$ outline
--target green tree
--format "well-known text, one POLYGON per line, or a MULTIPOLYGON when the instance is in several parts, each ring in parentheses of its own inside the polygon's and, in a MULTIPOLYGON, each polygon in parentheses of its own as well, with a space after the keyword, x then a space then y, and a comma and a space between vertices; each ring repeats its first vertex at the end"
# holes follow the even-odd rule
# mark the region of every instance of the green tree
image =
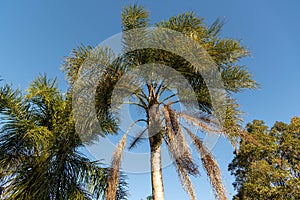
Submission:
MULTIPOLYGON (((128 148, 132 148, 141 141, 143 136, 148 134, 151 156, 151 168, 152 194, 154 200, 164 200, 161 163, 161 145, 165 143, 174 159, 177 171, 184 190, 188 192, 191 199, 196 199, 190 176, 198 176, 198 166, 194 161, 190 148, 186 142, 186 137, 191 138, 194 146, 200 155, 202 164, 210 179, 217 199, 227 199, 222 182, 220 170, 216 162, 199 137, 182 123, 182 119, 205 131, 214 132, 207 125, 213 109, 208 89, 202 76, 191 64, 181 57, 173 53, 157 49, 144 49, 131 51, 122 55, 112 58, 110 50, 98 48, 94 51, 92 46, 82 46, 73 50, 73 54, 66 58, 63 68, 69 80, 71 88, 78 78, 80 68, 86 59, 93 57, 94 52, 100 53, 102 57, 106 54, 107 60, 114 60, 106 69, 99 82, 95 99, 99 122, 105 134, 116 134, 118 130, 118 121, 111 110, 112 95, 116 85, 126 73, 137 66, 149 63, 159 63, 171 67, 185 77, 196 94, 198 109, 192 113, 178 113, 175 108, 178 102, 169 100, 173 96, 163 84, 164 80, 145 80, 143 87, 122 98, 133 98, 131 104, 141 108, 144 118, 139 119, 139 122, 145 122, 145 130, 138 134, 128 148), (162 99, 163 93, 165 93, 166 98, 162 99)), ((237 64, 240 59, 250 54, 237 40, 220 38, 219 34, 223 25, 223 21, 217 20, 209 26, 204 25, 203 19, 190 12, 187 12, 155 24, 156 27, 165 28, 183 33, 205 49, 218 68, 221 73, 226 91, 225 97, 228 101, 226 103, 226 113, 224 125, 220 132, 225 136, 235 145, 238 138, 244 136, 240 123, 240 113, 237 102, 231 97, 231 93, 235 93, 247 88, 253 89, 257 86, 251 75, 244 67, 237 64)), ((150 26, 148 13, 142 6, 132 5, 124 8, 122 14, 122 31, 126 31, 139 28, 146 28, 150 26)), ((106 196, 108 200, 114 199, 116 189, 115 186, 118 181, 122 152, 125 148, 128 130, 124 135, 116 149, 112 163, 108 188, 106 196)), ((130 35, 125 35, 123 39, 124 49, 130 49, 128 42, 130 35)), ((137 40, 142 42, 147 36, 147 32, 142 30, 137 40)), ((190 106, 189 102, 185 102, 185 106, 190 106)), ((189 48, 188 45, 181 48, 189 48)), ((131 81, 127 80, 129 86, 131 81)), ((176 87, 171 81, 169 83, 176 87)))
MULTIPOLYGON (((72 118, 70 94, 68 94, 64 97, 57 88, 56 80, 48 80, 45 76, 41 76, 32 82, 25 95, 18 89, 14 90, 10 85, 5 85, 0 88, 0 114, 1 118, 0 141, 0 182, 2 199, 23 199, 27 200, 46 199, 87 199, 102 198, 107 186, 107 169, 100 167, 100 163, 96 162, 92 162, 80 152, 78 148, 83 145, 75 132, 74 123, 72 118)), ((126 190, 125 182, 122 178, 118 193, 123 195, 126 190)), ((125 196, 117 199, 127 199, 125 196)))
POLYGON ((229 167, 229 169, 236 178, 236 180, 233 185, 238 192, 234 197, 234 199, 246 200, 248 199, 263 200, 272 199, 276 200, 287 199, 300 199, 300 139, 300 118, 294 116, 289 125, 281 122, 276 122, 270 131, 263 121, 255 120, 247 125, 247 129, 251 136, 261 144, 258 146, 242 140, 240 143, 239 153, 235 157, 229 167))

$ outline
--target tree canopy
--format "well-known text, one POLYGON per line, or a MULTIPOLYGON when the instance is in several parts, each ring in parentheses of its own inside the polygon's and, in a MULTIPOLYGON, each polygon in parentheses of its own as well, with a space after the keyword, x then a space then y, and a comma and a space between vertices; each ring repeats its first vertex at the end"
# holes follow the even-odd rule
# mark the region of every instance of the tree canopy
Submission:
POLYGON ((229 170, 237 178, 233 184, 238 193, 234 197, 234 199, 244 200, 251 199, 264 200, 275 199, 273 200, 289 199, 293 200, 300 199, 300 117, 293 117, 289 124, 281 122, 276 122, 270 129, 260 120, 255 120, 247 125, 247 130, 252 137, 262 145, 256 145, 242 140, 240 143, 239 153, 235 157, 229 166, 229 170))

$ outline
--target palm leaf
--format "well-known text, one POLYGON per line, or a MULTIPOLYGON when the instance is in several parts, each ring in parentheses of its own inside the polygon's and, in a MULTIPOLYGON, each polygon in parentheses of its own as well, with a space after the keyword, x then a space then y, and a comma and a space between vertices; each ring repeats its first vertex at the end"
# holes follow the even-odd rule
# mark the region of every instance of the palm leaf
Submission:
POLYGON ((123 151, 126 145, 126 141, 129 131, 139 122, 143 120, 138 120, 133 123, 132 123, 123 136, 116 148, 114 152, 112 157, 111 166, 109 170, 108 181, 107 179, 106 198, 108 200, 114 200, 116 199, 117 191, 119 180, 120 174, 121 160, 123 151))
POLYGON ((222 182, 221 172, 218 165, 211 154, 205 147, 200 139, 187 128, 185 128, 186 131, 193 141, 193 143, 197 150, 201 156, 202 163, 205 170, 210 179, 211 185, 213 186, 216 199, 224 200, 228 200, 225 193, 225 189, 222 182))
POLYGON ((184 136, 179 125, 180 125, 178 120, 176 117, 175 113, 169 106, 165 105, 163 111, 166 123, 167 143, 170 151, 172 155, 188 173, 193 175, 197 175, 199 174, 198 167, 194 162, 191 153, 184 136))

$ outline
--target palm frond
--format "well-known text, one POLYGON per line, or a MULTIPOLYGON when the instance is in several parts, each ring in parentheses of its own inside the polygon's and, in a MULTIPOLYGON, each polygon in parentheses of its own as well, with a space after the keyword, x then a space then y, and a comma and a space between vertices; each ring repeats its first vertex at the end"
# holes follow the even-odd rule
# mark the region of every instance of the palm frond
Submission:
POLYGON ((186 131, 193 141, 193 143, 197 150, 201 156, 203 167, 209 177, 211 184, 213 187, 216 199, 224 200, 228 200, 227 199, 224 186, 222 182, 221 172, 218 165, 214 159, 211 153, 206 148, 201 140, 187 128, 185 128, 186 131))
POLYGON ((108 176, 106 192, 106 199, 109 200, 115 200, 116 198, 118 185, 119 183, 120 171, 122 154, 126 145, 127 136, 129 132, 138 122, 142 121, 144 121, 140 119, 132 123, 124 134, 121 140, 117 146, 113 154, 111 163, 111 167, 110 167, 108 176))
POLYGON ((124 149, 126 144, 127 134, 124 134, 124 135, 121 140, 117 146, 113 155, 113 158, 111 163, 111 167, 109 171, 108 181, 107 185, 106 194, 106 199, 109 200, 115 200, 116 198, 116 194, 118 186, 119 180, 119 173, 121 163, 121 159, 122 153, 124 149))
POLYGON ((177 113, 177 116, 182 118, 184 119, 190 124, 196 127, 200 127, 202 129, 207 132, 214 133, 219 133, 223 131, 216 128, 218 127, 211 127, 205 123, 208 120, 210 121, 208 122, 214 125, 214 126, 218 124, 216 123, 214 123, 208 119, 206 118, 201 118, 193 116, 188 114, 182 113, 177 113))
POLYGON ((188 36, 193 37, 191 38, 199 42, 199 39, 203 39, 205 37, 203 37, 206 32, 206 28, 204 24, 203 23, 203 19, 197 17, 195 13, 193 12, 186 12, 170 18, 170 19, 166 21, 162 21, 156 24, 156 26, 160 27, 167 28, 184 33, 188 36))
POLYGON ((177 159, 176 161, 176 169, 183 188, 189 195, 191 200, 196 200, 196 198, 193 185, 188 174, 185 169, 181 166, 180 162, 177 162, 177 159))
POLYGON ((218 36, 222 29, 225 23, 223 19, 222 21, 221 18, 217 18, 208 28, 207 33, 211 38, 218 36))
POLYGON ((129 150, 135 147, 143 138, 143 136, 148 129, 147 127, 146 129, 145 129, 139 133, 137 135, 135 138, 131 143, 128 148, 129 150))
POLYGON ((174 111, 167 105, 165 105, 163 111, 166 123, 167 143, 168 146, 171 153, 171 154, 177 162, 180 162, 180 164, 189 174, 193 175, 197 175, 199 174, 198 167, 194 162, 192 156, 192 155, 186 141, 182 131, 181 130, 180 125, 178 119, 177 119, 174 111))
POLYGON ((24 115, 26 110, 26 107, 23 106, 23 96, 20 90, 18 89, 14 90, 10 85, 7 84, 0 88, 0 112, 3 116, 2 118, 5 122, 7 118, 4 117, 9 117, 20 118, 22 114, 23 115, 24 115))
POLYGON ((132 29, 141 28, 147 27, 148 25, 149 20, 148 17, 148 11, 147 11, 141 6, 137 6, 139 5, 135 4, 132 6, 128 6, 123 8, 122 15, 122 30, 125 31, 132 29))
POLYGON ((89 45, 87 46, 81 45, 71 51, 71 55, 66 57, 62 66, 62 72, 63 70, 66 74, 66 77, 70 84, 73 85, 73 83, 77 80, 78 76, 78 73, 85 60, 89 57, 93 49, 93 47, 89 45))

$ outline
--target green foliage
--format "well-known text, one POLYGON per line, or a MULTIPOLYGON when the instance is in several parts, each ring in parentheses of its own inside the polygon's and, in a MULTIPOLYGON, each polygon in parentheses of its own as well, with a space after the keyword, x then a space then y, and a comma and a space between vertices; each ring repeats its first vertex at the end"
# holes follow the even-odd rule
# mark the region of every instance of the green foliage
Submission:
POLYGON ((66 74, 68 76, 66 76, 71 86, 77 78, 77 74, 79 73, 79 70, 86 58, 88 58, 90 54, 93 49, 93 47, 89 45, 88 46, 84 46, 82 45, 77 48, 72 50, 72 56, 65 59, 62 69, 66 74))
MULTIPOLYGON (((68 93, 65 98, 57 88, 56 79, 52 80, 47 79, 46 76, 40 76, 32 82, 25 95, 19 90, 14 90, 10 85, 5 85, 0 88, 0 114, 1 118, 0 141, 0 184, 2 191, 2 197, 6 199, 73 199, 83 199, 102 198, 107 184, 107 178, 108 174, 105 168, 100 167, 100 163, 91 161, 79 152, 78 148, 82 145, 79 137, 75 132, 71 109, 70 95, 68 93)), ((123 176, 118 190, 122 195, 121 199, 126 199, 126 184, 123 176)))
POLYGON ((122 30, 124 30, 124 31, 136 28, 143 28, 148 26, 149 20, 148 11, 147 11, 141 6, 139 6, 135 4, 136 5, 125 7, 124 8, 122 14, 122 30))
MULTIPOLYGON (((239 106, 237 102, 231 97, 230 93, 234 93, 240 92, 246 89, 255 89, 258 85, 253 79, 251 73, 248 71, 246 66, 240 65, 241 59, 250 55, 248 49, 237 40, 229 38, 221 38, 219 35, 224 24, 223 20, 217 19, 210 25, 206 25, 203 19, 199 17, 192 12, 186 12, 154 24, 155 26, 169 29, 180 32, 191 38, 205 49, 220 71, 225 88, 229 92, 227 96, 226 94, 228 111, 224 123, 224 131, 229 136, 233 145, 236 145, 237 138, 242 137, 239 133, 241 128, 239 125, 241 121, 239 106)), ((157 49, 142 49, 129 52, 120 56, 117 62, 112 64, 112 68, 117 71, 118 76, 107 77, 106 74, 98 88, 96 101, 98 101, 100 108, 98 107, 100 122, 103 126, 104 130, 108 130, 108 133, 115 133, 117 129, 113 124, 117 125, 116 120, 112 120, 112 113, 109 113, 106 105, 110 105, 111 94, 115 84, 119 79, 123 73, 139 65, 150 63, 159 63, 171 67, 182 74, 189 82, 195 91, 200 108, 209 113, 211 112, 212 105, 208 89, 200 73, 195 72, 192 65, 181 57, 172 53, 157 49)), ((149 13, 142 6, 134 5, 123 8, 122 16, 122 30, 125 31, 137 28, 145 28, 149 27, 149 13)), ((84 60, 92 51, 92 47, 80 46, 73 50, 73 54, 66 58, 63 70, 65 71, 67 79, 71 80, 70 86, 78 75, 78 71, 84 60)), ((136 40, 141 42, 147 37, 147 33, 139 30, 141 38, 136 38, 136 40)), ((125 34, 124 37, 124 50, 127 46, 126 37, 131 37, 125 34)))
POLYGON ((300 145, 300 118, 294 116, 289 125, 281 122, 276 122, 270 131, 263 121, 255 120, 247 125, 248 131, 253 138, 258 141, 260 145, 255 145, 245 141, 241 141, 240 146, 240 150, 229 166, 229 169, 236 178, 234 186, 238 192, 234 199, 246 200, 248 199, 267 200, 272 199, 276 200, 287 199, 300 199, 300 145))

